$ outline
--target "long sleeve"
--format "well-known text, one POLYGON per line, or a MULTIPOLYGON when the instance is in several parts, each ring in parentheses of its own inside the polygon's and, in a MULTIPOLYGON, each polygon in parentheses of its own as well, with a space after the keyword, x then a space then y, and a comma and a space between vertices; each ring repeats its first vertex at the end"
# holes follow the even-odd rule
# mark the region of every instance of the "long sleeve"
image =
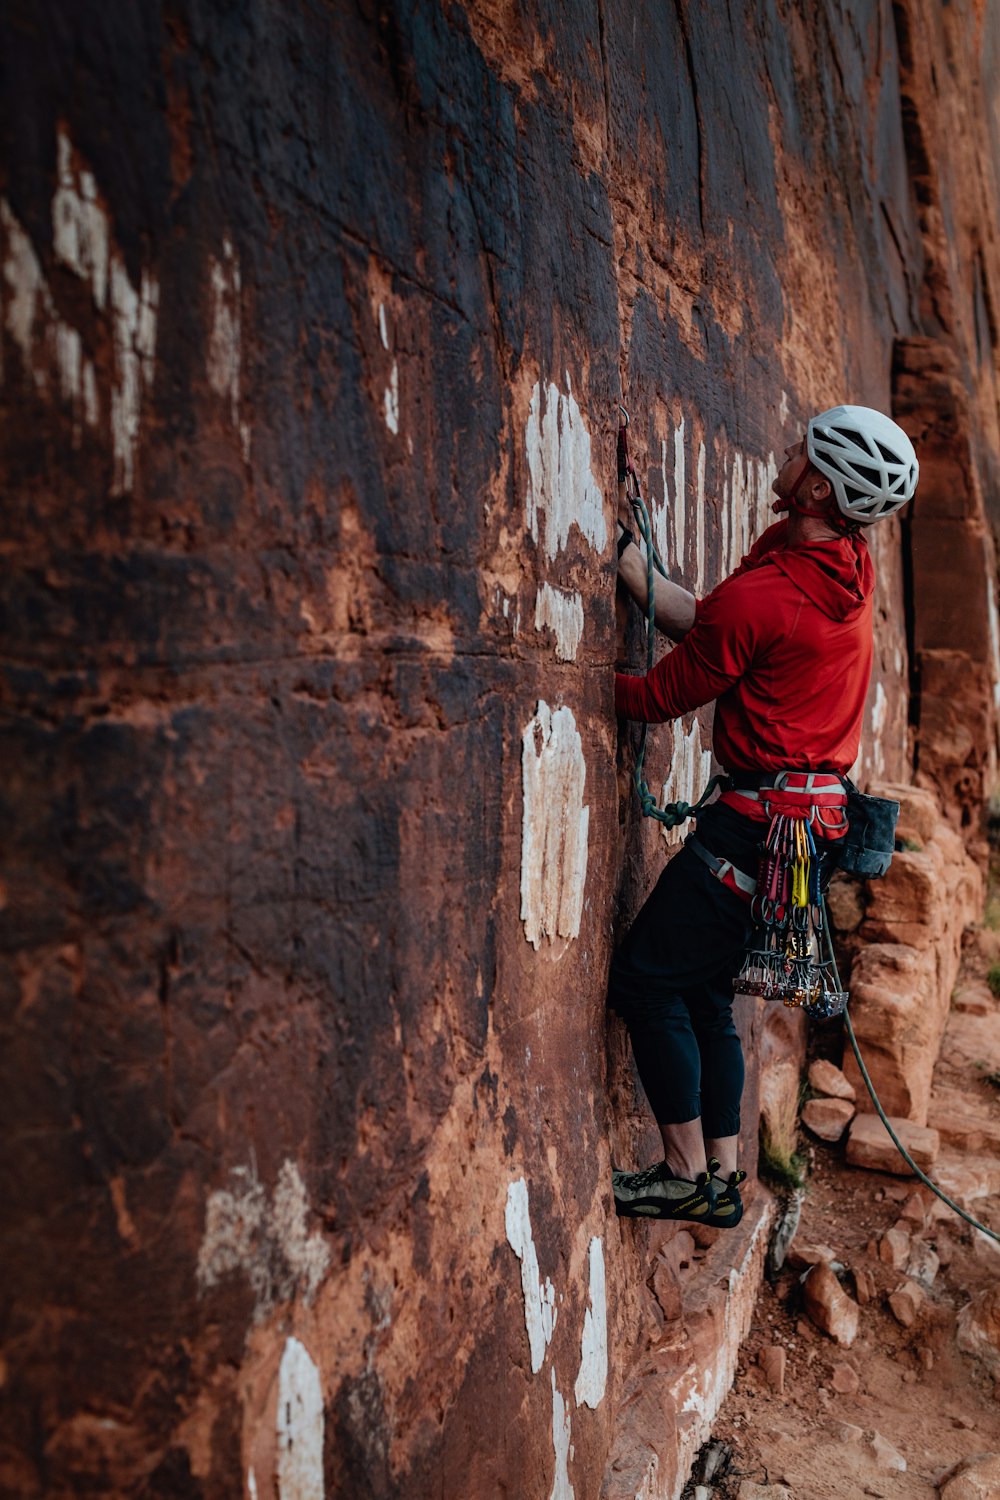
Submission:
POLYGON ((644 677, 615 673, 615 706, 617 715, 644 722, 666 722, 713 700, 748 671, 768 632, 757 609, 753 608, 744 579, 733 576, 697 605, 695 623, 684 639, 669 652, 644 677))

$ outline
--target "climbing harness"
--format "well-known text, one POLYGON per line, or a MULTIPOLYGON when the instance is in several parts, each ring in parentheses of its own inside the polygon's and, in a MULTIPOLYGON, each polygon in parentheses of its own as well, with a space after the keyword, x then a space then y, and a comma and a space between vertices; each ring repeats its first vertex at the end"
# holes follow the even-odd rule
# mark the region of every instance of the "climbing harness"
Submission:
POLYGON ((753 901, 757 886, 757 880, 734 866, 732 862, 719 857, 710 851, 693 833, 686 838, 685 843, 719 881, 748 904, 753 901))
MULTIPOLYGON (((646 640, 647 672, 652 670, 654 663, 655 609, 654 568, 665 579, 668 575, 653 543, 650 515, 641 494, 637 473, 629 451, 627 433, 630 420, 627 410, 619 403, 619 410, 623 419, 619 422, 617 441, 617 466, 618 482, 625 484, 627 497, 645 546, 647 579, 646 640)), ((700 798, 693 804, 682 801, 667 804, 661 808, 643 776, 648 727, 644 722, 641 729, 640 741, 633 774, 633 779, 643 815, 655 819, 669 829, 675 828, 702 808, 714 791, 725 779, 721 776, 713 777, 700 798)))
MULTIPOLYGON (((908 1154, 884 1111, 859 1050, 835 956, 812 830, 814 823, 834 837, 838 836, 830 815, 843 804, 824 795, 827 773, 785 772, 753 779, 753 785, 741 785, 742 776, 714 776, 696 803, 678 802, 659 808, 642 775, 648 725, 643 724, 634 780, 643 813, 672 828, 700 810, 718 785, 763 804, 771 819, 757 880, 710 852, 693 834, 684 842, 721 882, 750 904, 759 928, 733 989, 798 1007, 817 1020, 842 1015, 852 1050, 876 1111, 903 1160, 922 1183, 966 1223, 999 1244, 1000 1235, 976 1219, 935 1184, 908 1154), (810 808, 781 807, 778 793, 792 791, 812 797, 810 808), (805 785, 792 785, 795 777, 806 777, 805 785)), ((869 878, 885 874, 891 861, 899 803, 862 795, 846 777, 836 777, 847 794, 841 832, 846 824, 840 868, 869 878)), ((642 497, 627 443, 628 413, 622 405, 617 450, 618 482, 623 483, 647 551, 647 671, 653 667, 655 618, 654 569, 667 576, 653 543, 649 514, 642 497)))
POLYGON ((739 810, 769 822, 777 813, 786 812, 797 818, 806 818, 823 839, 842 840, 848 832, 848 806, 850 796, 839 774, 817 771, 783 770, 769 773, 737 771, 730 773, 723 800, 739 810))

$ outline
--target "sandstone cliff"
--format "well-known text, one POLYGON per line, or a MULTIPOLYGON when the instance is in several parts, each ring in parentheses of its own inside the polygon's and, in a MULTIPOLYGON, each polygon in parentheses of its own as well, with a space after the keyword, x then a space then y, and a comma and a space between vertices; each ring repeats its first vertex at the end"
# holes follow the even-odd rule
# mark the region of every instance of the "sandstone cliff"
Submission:
MULTIPOLYGON (((5 480, 3 877, 5 1393, 0 1487, 21 1496, 256 1497, 673 1496, 727 1386, 760 1264, 769 1202, 760 1191, 734 1244, 614 1220, 608 1170, 654 1150, 619 1028, 603 1012, 608 956, 668 852, 630 798, 633 734, 613 720, 611 664, 639 658, 636 617, 614 603, 614 403, 624 398, 657 536, 676 578, 701 592, 726 573, 765 521, 775 456, 813 410, 847 398, 894 410, 917 442, 925 479, 911 517, 880 527, 877 655, 860 777, 933 787, 967 839, 994 775, 998 662, 993 529, 1000 517, 997 24, 976 0, 794 6, 464 4, 72 6, 11 0, 0 39, 0 463, 5 480)), ((673 798, 697 791, 710 766, 709 712, 656 732, 649 779, 673 798)), ((743 1144, 753 1173, 760 1075, 751 1066, 743 1144)), ((752 1056, 775 1019, 747 1003, 740 1022, 752 1056)), ((769 1043, 780 1062, 802 1044, 794 1030, 769 1043)))

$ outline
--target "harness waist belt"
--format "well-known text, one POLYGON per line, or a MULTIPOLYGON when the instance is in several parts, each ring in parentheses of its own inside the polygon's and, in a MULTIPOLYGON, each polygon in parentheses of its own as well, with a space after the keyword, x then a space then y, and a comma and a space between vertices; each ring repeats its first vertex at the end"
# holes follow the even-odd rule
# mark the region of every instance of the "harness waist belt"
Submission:
POLYGON ((734 772, 728 776, 729 785, 721 800, 760 821, 767 821, 779 813, 807 819, 824 839, 841 839, 847 832, 847 792, 842 779, 837 773, 804 769, 787 769, 771 772, 734 772))
POLYGON ((755 801, 774 799, 767 796, 768 792, 786 793, 813 803, 846 804, 846 791, 836 773, 808 771, 782 771, 764 775, 751 781, 749 776, 744 780, 733 775, 729 777, 731 792, 755 801))
POLYGON ((732 863, 717 856, 712 852, 693 834, 687 837, 685 844, 709 869, 718 880, 748 904, 752 901, 757 888, 757 880, 735 867, 732 863))

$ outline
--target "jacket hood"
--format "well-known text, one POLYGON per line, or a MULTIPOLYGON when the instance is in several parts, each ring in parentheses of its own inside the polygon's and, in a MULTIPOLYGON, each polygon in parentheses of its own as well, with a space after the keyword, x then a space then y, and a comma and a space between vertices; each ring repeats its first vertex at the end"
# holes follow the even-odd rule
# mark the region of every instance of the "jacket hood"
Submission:
POLYGON ((829 619, 847 621, 863 607, 875 589, 875 570, 863 535, 833 537, 793 547, 787 545, 788 522, 784 521, 769 529, 767 538, 770 544, 759 561, 777 566, 829 619))

